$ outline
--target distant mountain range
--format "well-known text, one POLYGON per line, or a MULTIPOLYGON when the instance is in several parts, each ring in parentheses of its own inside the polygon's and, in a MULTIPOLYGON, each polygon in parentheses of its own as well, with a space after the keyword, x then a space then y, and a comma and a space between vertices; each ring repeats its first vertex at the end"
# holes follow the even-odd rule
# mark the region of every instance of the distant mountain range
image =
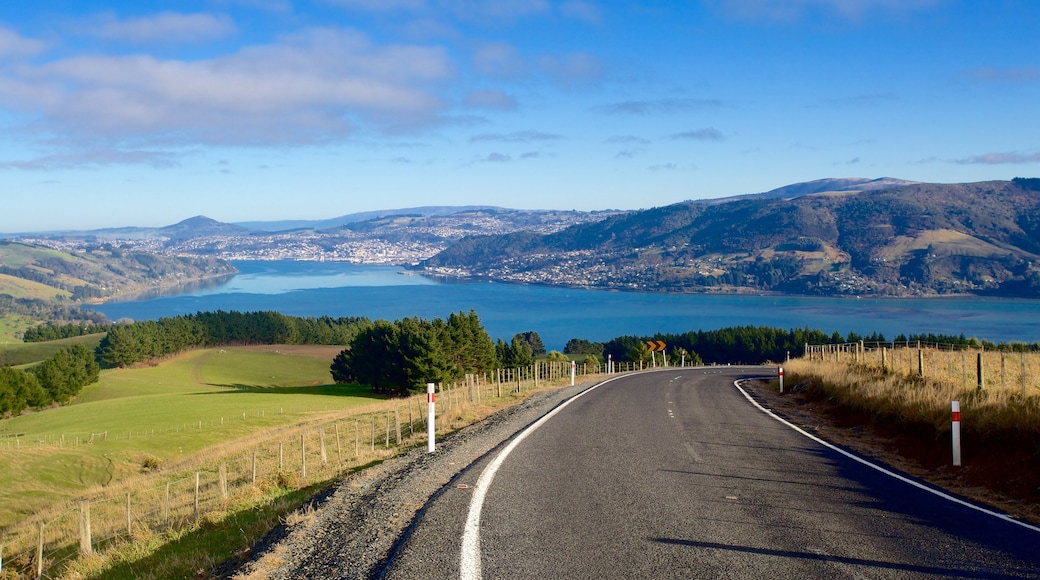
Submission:
POLYGON ((521 232, 500 236, 466 238, 421 264, 427 272, 526 283, 555 284, 584 287, 668 291, 782 292, 835 295, 918 295, 989 294, 1040 298, 1040 178, 963 184, 931 184, 884 180, 822 180, 724 201, 692 201, 616 216, 544 236, 521 232))
POLYGON ((718 199, 689 201, 648 210, 588 212, 508 209, 489 206, 431 206, 351 214, 328 220, 225 223, 199 216, 162 228, 126 228, 6 237, 70 251, 91 251, 112 245, 127 251, 233 260, 286 259, 413 265, 427 274, 580 287, 683 292, 783 292, 831 295, 919 295, 988 294, 1040 298, 1040 179, 954 184, 927 184, 891 178, 839 178, 794 184, 761 193, 718 199))

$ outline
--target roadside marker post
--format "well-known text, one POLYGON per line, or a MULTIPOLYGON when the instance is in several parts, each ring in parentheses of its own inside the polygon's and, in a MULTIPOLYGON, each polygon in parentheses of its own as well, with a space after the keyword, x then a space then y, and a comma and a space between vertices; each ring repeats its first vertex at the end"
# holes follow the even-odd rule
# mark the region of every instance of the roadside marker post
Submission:
POLYGON ((960 416, 959 401, 952 401, 951 410, 952 430, 952 450, 953 466, 961 466, 961 452, 960 429, 960 416))
POLYGON ((427 391, 428 409, 427 418, 428 424, 427 428, 428 440, 427 449, 429 454, 435 452, 435 383, 427 383, 427 391))
POLYGON ((779 390, 780 394, 784 394, 784 370, 782 366, 778 366, 779 390))
POLYGON ((609 375, 613 373, 613 367, 612 354, 608 354, 607 373, 609 375))
POLYGON ((571 380, 570 385, 573 386, 575 385, 576 365, 576 361, 571 360, 571 368, 570 372, 571 376, 571 380))

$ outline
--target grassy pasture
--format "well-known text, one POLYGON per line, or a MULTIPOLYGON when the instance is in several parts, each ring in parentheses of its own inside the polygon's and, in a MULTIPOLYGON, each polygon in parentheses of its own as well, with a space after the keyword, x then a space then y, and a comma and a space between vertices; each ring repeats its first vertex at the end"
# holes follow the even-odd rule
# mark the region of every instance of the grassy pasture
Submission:
POLYGON ((28 365, 42 361, 52 356, 58 351, 69 347, 75 344, 80 344, 91 350, 97 347, 105 333, 96 334, 38 343, 25 343, 12 338, 9 341, 6 335, 0 340, 0 363, 12 366, 28 365))
POLYGON ((0 490, 0 526, 5 526, 57 502, 140 473, 146 461, 166 465, 180 462, 209 447, 247 438, 263 430, 296 422, 309 415, 361 406, 379 400, 360 388, 330 385, 329 365, 339 347, 283 347, 241 348, 228 347, 187 352, 152 367, 104 371, 99 382, 85 388, 73 404, 0 421, 0 490))
POLYGON ((51 300, 58 296, 69 296, 70 292, 37 282, 20 278, 6 274, 0 274, 0 294, 7 294, 20 299, 26 298, 30 299, 51 300))

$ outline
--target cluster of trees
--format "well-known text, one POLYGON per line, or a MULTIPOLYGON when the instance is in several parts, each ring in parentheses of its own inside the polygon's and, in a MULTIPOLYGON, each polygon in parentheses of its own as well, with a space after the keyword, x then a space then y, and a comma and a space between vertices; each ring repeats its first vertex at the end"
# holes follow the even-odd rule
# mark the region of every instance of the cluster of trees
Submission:
POLYGON ((586 339, 574 338, 567 342, 562 353, 572 355, 591 355, 598 356, 602 355, 604 348, 604 343, 600 342, 592 342, 586 339))
POLYGON ((685 351, 687 364, 692 361, 697 365, 702 360, 720 363, 744 363, 755 364, 767 361, 780 361, 785 359, 788 352, 795 356, 803 350, 805 344, 839 343, 846 341, 839 333, 827 334, 817 330, 805 329, 783 329, 766 327, 742 326, 707 331, 703 330, 677 334, 659 334, 649 337, 622 336, 605 343, 603 355, 619 361, 631 361, 648 360, 651 356, 646 344, 647 340, 662 341, 667 344, 670 358, 675 359, 685 351))
POLYGON ((373 326, 367 318, 349 317, 293 317, 270 311, 245 313, 219 310, 214 312, 205 312, 111 326, 97 349, 97 361, 106 368, 130 366, 135 363, 171 355, 187 349, 206 346, 260 344, 312 344, 335 345, 349 344, 362 329, 373 326))
POLYGON ((92 352, 81 345, 75 345, 67 349, 63 349, 33 368, 26 370, 20 370, 10 367, 0 367, 0 416, 16 415, 28 408, 39 408, 55 403, 66 403, 85 386, 98 380, 100 368, 92 352))
POLYGON ((107 332, 112 325, 83 321, 78 323, 57 324, 53 322, 49 322, 26 329, 22 335, 22 341, 27 342, 44 342, 107 332))
POLYGON ((467 314, 453 312, 447 320, 437 319, 406 318, 395 322, 380 320, 363 329, 350 341, 349 346, 335 357, 330 368, 335 383, 358 383, 371 386, 375 391, 400 395, 422 390, 425 383, 458 380, 468 374, 476 374, 493 370, 499 364, 496 346, 481 324, 476 312, 471 311, 467 314))

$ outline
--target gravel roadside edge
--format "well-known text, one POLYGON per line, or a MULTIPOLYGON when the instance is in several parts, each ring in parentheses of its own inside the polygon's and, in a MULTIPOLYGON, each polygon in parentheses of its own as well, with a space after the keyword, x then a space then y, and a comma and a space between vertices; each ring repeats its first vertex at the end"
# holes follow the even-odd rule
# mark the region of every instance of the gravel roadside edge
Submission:
POLYGON ((219 577, 246 580, 265 578, 280 580, 302 578, 344 578, 359 579, 378 578, 429 501, 473 463, 502 445, 516 434, 564 401, 603 381, 597 380, 566 387, 535 392, 522 401, 439 439, 436 453, 427 453, 425 442, 381 463, 345 477, 331 488, 319 494, 292 520, 298 522, 292 527, 280 526, 255 545, 247 561, 223 573, 219 577))

